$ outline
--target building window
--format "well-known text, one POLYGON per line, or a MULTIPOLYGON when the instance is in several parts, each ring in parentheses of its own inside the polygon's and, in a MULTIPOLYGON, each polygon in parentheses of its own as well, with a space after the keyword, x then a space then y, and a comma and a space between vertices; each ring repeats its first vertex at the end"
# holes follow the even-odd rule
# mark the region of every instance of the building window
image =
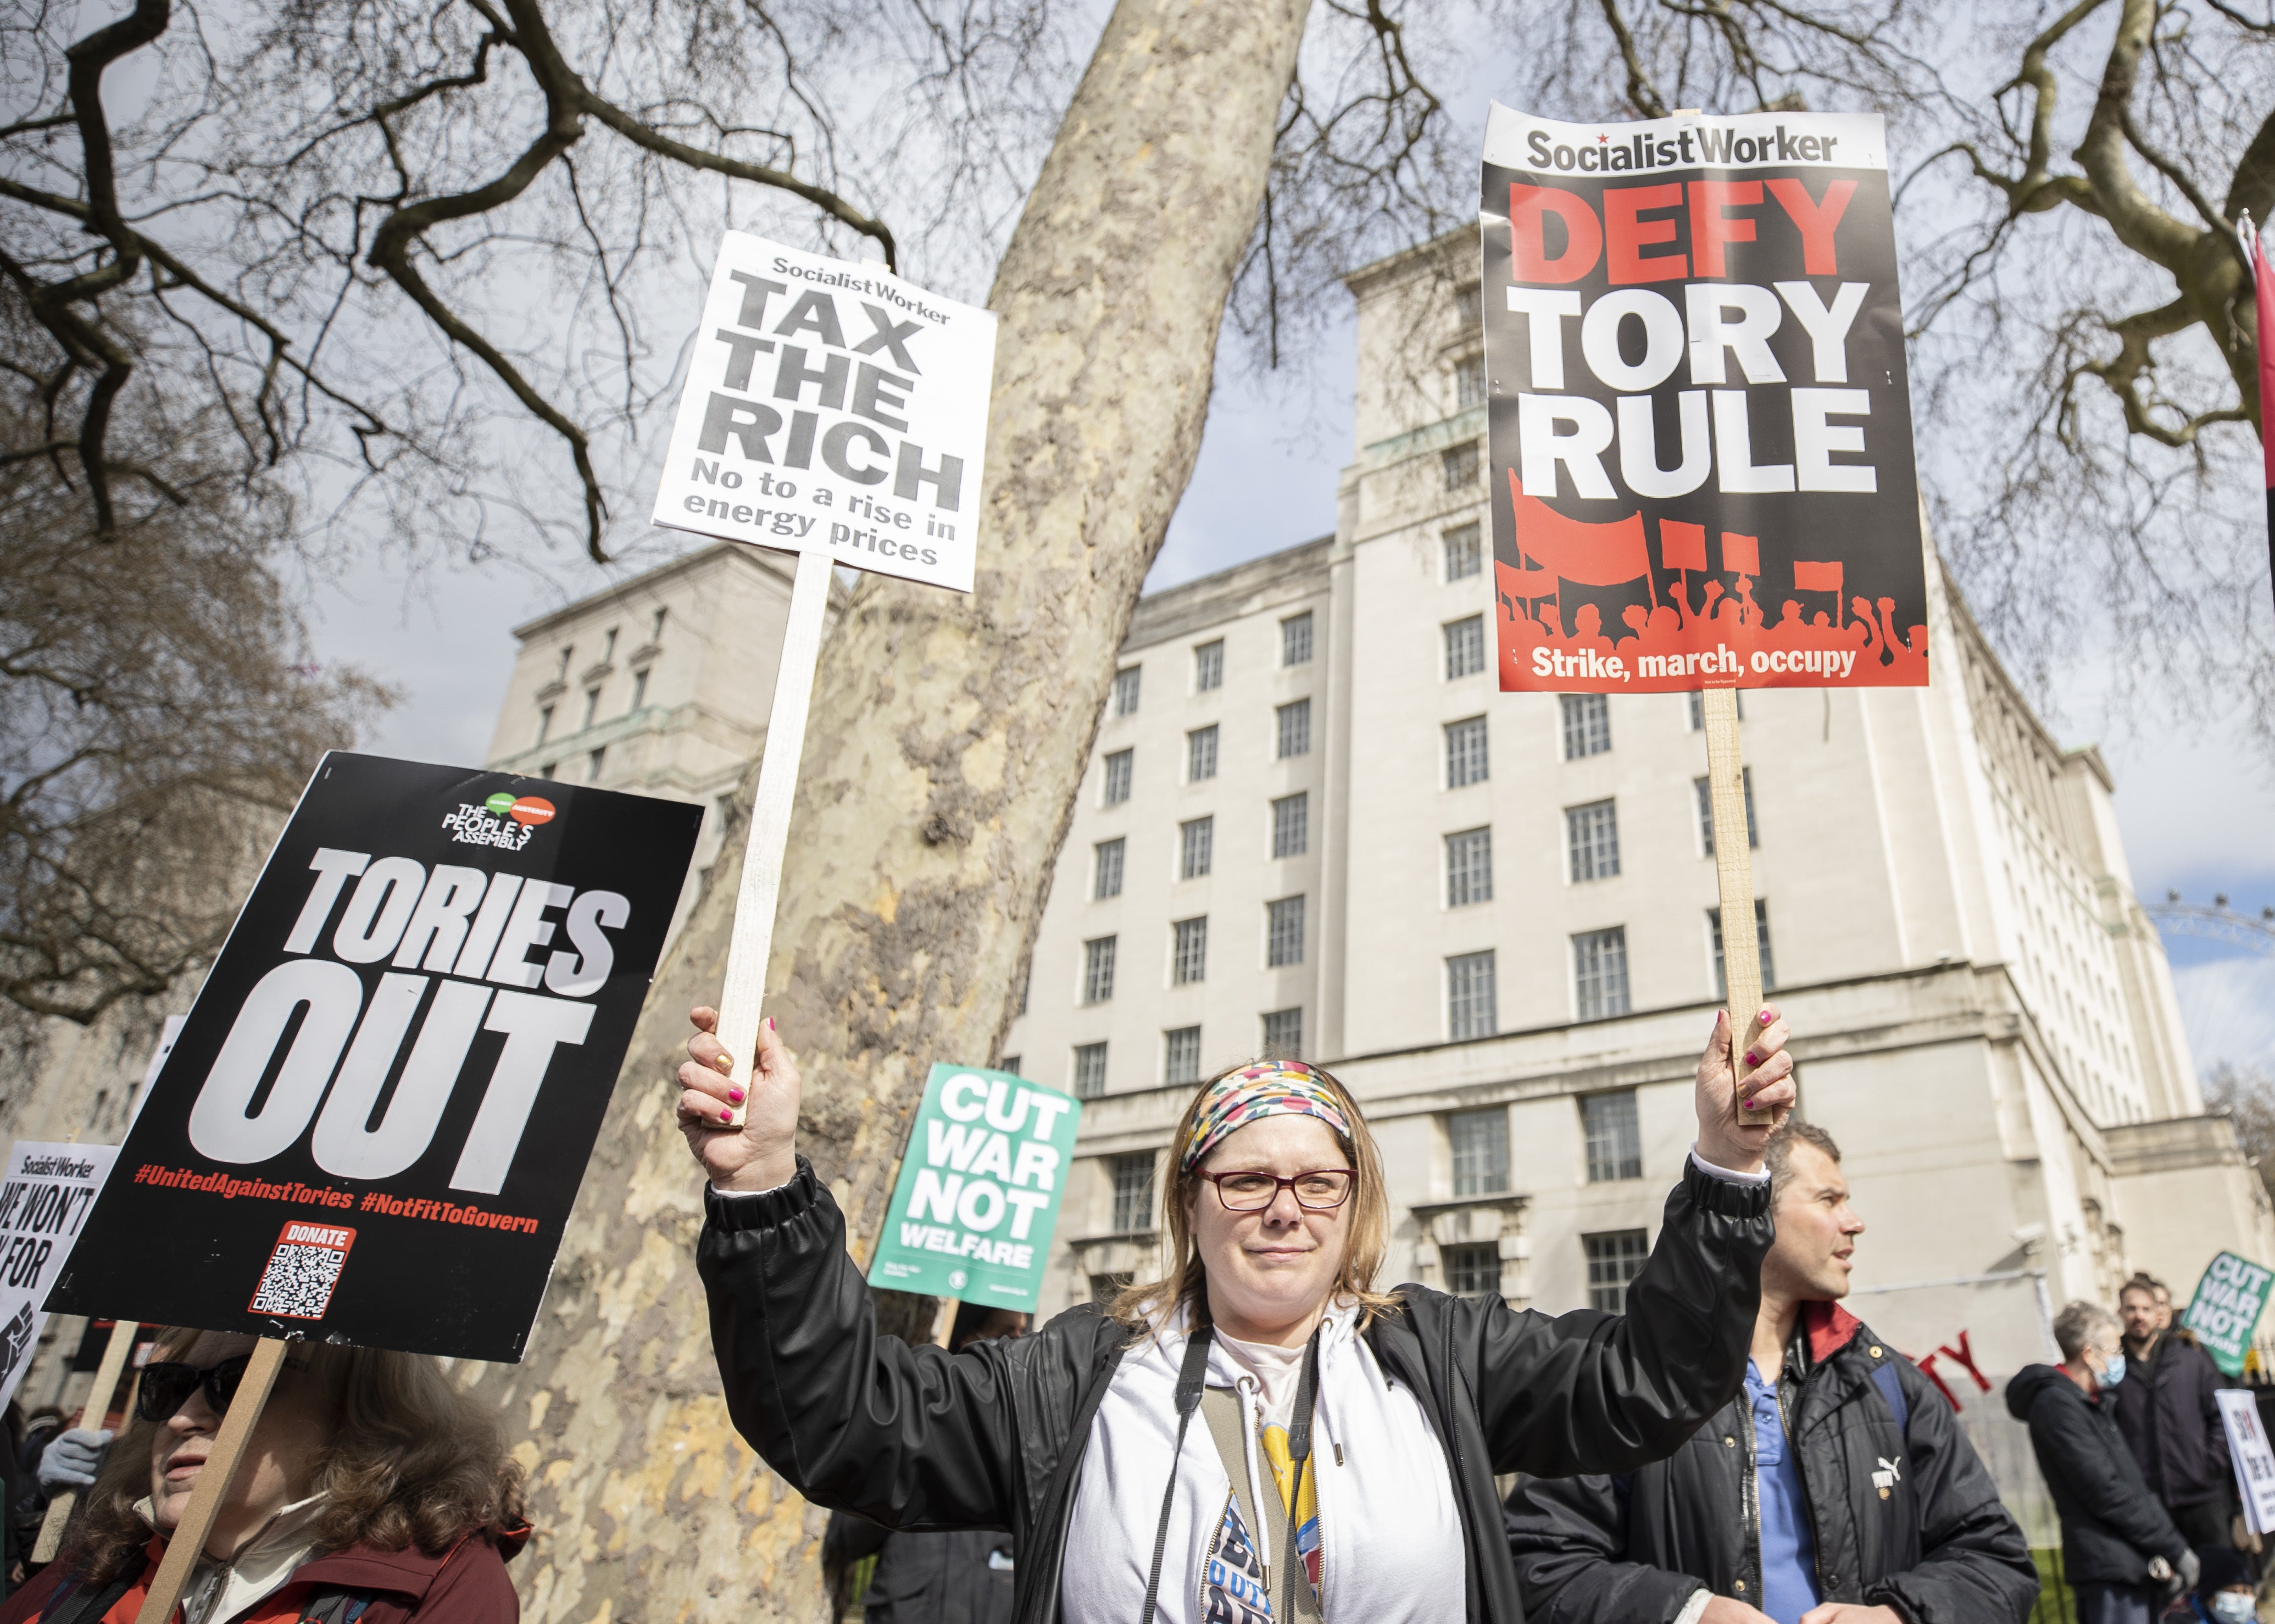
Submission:
POLYGON ((1473 441, 1441 450, 1441 467, 1444 488, 1447 493, 1464 493, 1473 491, 1479 480, 1479 458, 1478 443, 1473 441))
POLYGON ((1488 950, 1447 958, 1448 1024, 1449 1036, 1455 1040, 1490 1036, 1497 1031, 1495 951, 1488 950))
POLYGON ((1201 1040, 1201 1029, 1197 1025, 1166 1031, 1164 1035, 1164 1083, 1170 1084, 1190 1084, 1198 1082, 1201 1040))
MULTIPOLYGON (((1757 898, 1754 904, 1757 949, 1762 988, 1766 992, 1776 986, 1769 928, 1767 924, 1765 901, 1757 898)), ((1708 910, 1711 948, 1716 999, 1727 998, 1727 991, 1721 930, 1721 910, 1715 908, 1708 910)))
POLYGON ((1153 1227, 1155 1159, 1150 1152, 1113 1156, 1109 1160, 1113 1193, 1113 1228, 1115 1233, 1127 1234, 1150 1230, 1153 1227))
POLYGON ((1633 1090, 1583 1097, 1581 1103, 1586 1146, 1588 1182, 1598 1182, 1641 1178, 1642 1171, 1639 1125, 1636 1095, 1633 1090))
POLYGON ((601 658, 602 663, 606 663, 612 660, 618 636, 618 629, 611 627, 605 634, 604 650, 601 658))
POLYGON ((1479 673, 1485 668, 1485 638, 1483 616, 1477 615, 1443 625, 1446 678, 1452 680, 1479 673))
POLYGON ((634 684, 630 709, 636 711, 643 706, 649 676, 649 668, 642 668, 633 673, 634 684))
POLYGON ((1304 961, 1305 897, 1299 895, 1271 902, 1267 905, 1267 963, 1270 968, 1299 965, 1304 961))
POLYGON ((1023 973, 1017 1004, 1017 1014, 1022 1017, 1029 1012, 1029 994, 1032 983, 1032 965, 1031 960, 1023 973))
POLYGON ((1207 940, 1207 919, 1206 916, 1175 922, 1174 925, 1173 984, 1181 985, 1201 982, 1206 977, 1207 940))
POLYGON ((1570 880, 1575 883, 1617 876, 1621 871, 1614 801, 1609 799, 1566 809, 1570 880))
POLYGON ((1275 859, 1304 856, 1308 849, 1308 792, 1298 793, 1272 801, 1273 825, 1272 854, 1275 859))
POLYGON ((1083 1099, 1095 1099, 1105 1092, 1107 1069, 1107 1044, 1100 1042, 1077 1046, 1074 1051, 1076 1098, 1083 1099))
POLYGON ((1093 1004, 1108 1001, 1113 997, 1117 945, 1117 937, 1105 936, 1085 942, 1084 1003, 1093 1004))
POLYGON ((595 720, 601 691, 596 687, 586 691, 585 709, 580 727, 587 729, 593 726, 595 720))
POLYGON ((1607 696, 1601 694, 1564 695, 1561 699, 1563 759, 1570 760, 1607 752, 1611 747, 1607 696))
POLYGON ((1464 359, 1455 365, 1457 410, 1465 410, 1485 403, 1487 397, 1487 381, 1485 356, 1478 354, 1464 359))
POLYGON ((1508 1189, 1508 1115, 1505 1107, 1450 1113, 1445 1120, 1451 1152, 1454 1196, 1458 1198, 1503 1193, 1508 1189))
POLYGON ((1095 844, 1093 897, 1101 900, 1120 895, 1122 892, 1125 848, 1125 839, 1117 838, 1095 844))
POLYGON ((1573 935, 1576 1018, 1585 1021, 1627 1014, 1629 1008, 1623 926, 1573 935))
POLYGON ((1131 667, 1118 670, 1114 679, 1112 693, 1113 713, 1115 717, 1123 717, 1135 714, 1138 708, 1142 668, 1131 667))
POLYGON ((1312 657, 1313 643, 1313 616, 1307 611, 1282 620, 1280 623, 1282 636, 1281 666, 1292 667, 1310 662, 1312 657))
POLYGON ((587 782, 597 783, 603 773, 607 749, 606 745, 590 752, 588 759, 587 782))
MULTIPOLYGON (((1702 692, 1694 691, 1687 696, 1689 730, 1702 730, 1704 724, 1704 704, 1702 692)), ((1737 720, 1743 721, 1742 691, 1734 691, 1737 720)))
POLYGON ((1180 824, 1180 876, 1186 880, 1206 876, 1211 872, 1213 852, 1213 817, 1205 817, 1180 824))
POLYGON ((1104 759, 1104 804, 1110 805, 1125 803, 1130 797, 1134 751, 1126 749, 1108 755, 1104 759))
MULTIPOLYGON (((1709 778, 1703 776, 1694 780, 1694 797, 1703 855, 1712 857, 1715 852, 1711 784, 1709 778)), ((1742 767, 1742 796, 1746 817, 1749 846, 1757 848, 1759 843, 1750 782, 1750 766, 1742 767)))
POLYGON ((1465 328, 1482 329, 1482 288, 1480 283, 1463 284, 1456 290, 1455 298, 1458 319, 1465 328))
POLYGON ((1310 701, 1305 699, 1276 707, 1277 729, 1276 732, 1277 757, 1282 759, 1308 754, 1310 748, 1310 701))
POLYGON ((1497 1242, 1474 1242, 1443 1245, 1439 1248, 1446 1292, 1458 1297, 1482 1298, 1499 1296, 1500 1289, 1500 1262, 1497 1242))
POLYGON ((540 767, 538 776, 548 780, 556 780, 560 764, 557 760, 545 764, 540 767))
POLYGON ((1638 1229, 1583 1235, 1588 1266, 1590 1306, 1599 1311, 1616 1313, 1624 1311, 1626 1287, 1639 1273, 1649 1255, 1647 1232, 1638 1229))
POLYGON ((1217 773, 1219 730, 1215 724, 1188 732, 1188 782, 1198 782, 1214 777, 1217 773))
POLYGON ((1489 775, 1486 718, 1480 716, 1447 724, 1444 729, 1446 746, 1447 788, 1460 788, 1485 781, 1489 775))
POLYGON ((1491 828, 1478 828, 1445 836, 1447 874, 1447 906, 1457 907, 1491 901, 1493 895, 1491 844, 1491 828))
POLYGON ((668 608, 659 608, 654 613, 647 641, 652 645, 659 643, 668 616, 668 608))
POLYGON ((1221 638, 1195 646, 1193 651, 1195 665, 1195 691, 1201 692, 1214 691, 1221 687, 1223 669, 1223 643, 1221 638))
POLYGON ((1092 1303, 1101 1305, 1108 1305, 1134 1281, 1134 1274, 1130 1270, 1107 1273, 1093 1273, 1088 1276, 1092 1303))
POLYGON ((1262 1017, 1263 1047, 1266 1056, 1286 1059, 1300 1058, 1303 1046, 1303 1010, 1299 1007, 1266 1013, 1262 1017))
POLYGON ((1449 582, 1476 576, 1480 573, 1482 565, 1481 526, 1474 522, 1445 532, 1443 537, 1445 579, 1449 582))
POLYGON ((555 707, 550 705, 540 707, 535 744, 541 744, 546 742, 555 713, 555 707))

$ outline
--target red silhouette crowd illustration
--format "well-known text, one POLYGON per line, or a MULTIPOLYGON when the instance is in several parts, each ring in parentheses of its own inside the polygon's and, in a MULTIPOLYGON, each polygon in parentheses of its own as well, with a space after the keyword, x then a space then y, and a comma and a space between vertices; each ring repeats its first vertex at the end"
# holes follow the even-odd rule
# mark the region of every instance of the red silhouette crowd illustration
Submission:
POLYGON ((1631 689, 1679 691, 1700 687, 1700 661, 1685 657, 1732 651, 1741 685, 1924 685, 1927 680, 1927 628, 1921 623, 1897 630, 1893 598, 1844 597, 1840 562, 1795 562, 1792 590, 1772 621, 1754 597, 1761 572, 1757 537, 1721 532, 1719 570, 1709 571, 1704 525, 1658 520, 1660 561, 1655 568, 1648 553, 1641 512, 1606 524, 1570 519, 1523 494, 1513 469, 1509 477, 1523 567, 1496 563, 1499 639, 1505 676, 1535 677, 1534 649, 1570 656, 1619 656, 1631 689), (1638 590, 1645 600, 1620 607, 1618 625, 1607 627, 1596 602, 1562 607, 1561 584, 1638 590), (1659 578, 1671 570, 1678 578, 1670 586, 1659 578))

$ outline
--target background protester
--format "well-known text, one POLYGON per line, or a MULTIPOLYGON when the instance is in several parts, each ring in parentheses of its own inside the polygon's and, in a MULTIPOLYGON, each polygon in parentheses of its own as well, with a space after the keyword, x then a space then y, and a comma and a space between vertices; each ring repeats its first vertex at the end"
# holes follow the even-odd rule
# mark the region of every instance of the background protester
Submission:
MULTIPOLYGON (((852 1513, 833 1512, 825 1533, 823 1558, 826 1570, 848 1568, 873 1555, 877 1562, 861 1601, 865 1624, 1010 1624, 1016 1553, 1010 1535, 993 1530, 897 1534, 852 1513)), ((1029 1315, 967 1302, 960 1305, 950 1330, 949 1348, 957 1352, 975 1342, 1021 1336, 1028 1329, 1029 1315)))
POLYGON ((1771 1136, 1764 1157, 1772 1178, 1776 1241, 1765 1260, 1746 1386, 1670 1459, 1626 1475, 1521 1480, 1507 1503, 1508 1530, 1529 1618, 1561 1624, 2023 1624, 2039 1588, 2026 1540, 1950 1409, 1913 1365, 1838 1304, 1848 1293, 1855 1244, 1866 1227, 1851 1205, 1837 1144, 1826 1131, 1794 1117, 1771 1136))
POLYGON ((2231 1544, 2233 1469, 2217 1393, 2226 1382, 2209 1356, 2186 1332, 2172 1330, 2169 1291, 2147 1273, 2135 1273, 2119 1294, 2127 1375, 2117 1399, 2115 1419, 2149 1487, 2192 1547, 2231 1544))
POLYGON ((2201 1569, 2190 1602, 2188 1617, 2203 1624, 2251 1624, 2256 1618, 2256 1592, 2247 1560, 2232 1546, 2223 1543, 2201 1548, 2198 1552, 2201 1569))
POLYGON ((745 1091, 730 1084, 713 1010, 696 1009, 678 1119, 711 1183, 698 1255, 728 1407, 742 1435, 808 1499, 900 1529, 1001 1526, 1017 1539, 1014 1616, 1026 1624, 1193 1624, 1336 1617, 1383 1624, 1519 1621, 1523 1615, 1493 1482, 1495 1472, 1629 1471, 1671 1452, 1740 1386, 1771 1224, 1760 1152, 1770 1128, 1736 1121, 1741 1081, 1775 1119, 1793 1100, 1785 1022, 1766 1009, 1737 1044, 1720 1016, 1697 1073, 1697 1141, 1622 1318, 1584 1312, 1556 1319, 1410 1286, 1379 1291, 1387 1206, 1380 1160, 1356 1103, 1331 1075, 1297 1061, 1264 1061, 1213 1077, 1194 1094, 1173 1136, 1162 1201, 1170 1276, 1055 1318, 1034 1336, 950 1352, 882 1337, 829 1188, 795 1154, 801 1082, 770 1021, 763 1023, 744 1125, 720 1125, 745 1091))
POLYGON ((2117 1407, 2111 1394, 2128 1379, 2119 1322, 2097 1303, 2075 1300, 2056 1317, 2053 1329, 2064 1363, 2028 1365, 2009 1381, 2006 1397, 2010 1414, 2027 1424, 2038 1464, 2060 1520, 2065 1575, 2076 1594, 2081 1624, 2148 1624, 2165 1600, 2196 1583, 2199 1560, 2150 1490, 2111 1413, 2117 1407))
MULTIPOLYGON (((451 1386, 433 1358, 374 1349, 304 1343, 293 1348, 261 1413, 182 1599, 182 1624, 233 1624, 243 1620, 359 1619, 365 1624, 513 1624, 519 1606, 503 1563, 525 1541, 518 1469, 506 1456, 495 1421, 451 1386)), ((177 1331, 162 1339, 140 1376, 136 1408, 69 1524, 62 1553, 0 1610, 0 1624, 131 1624, 183 1514, 255 1343, 250 1336, 177 1331)))

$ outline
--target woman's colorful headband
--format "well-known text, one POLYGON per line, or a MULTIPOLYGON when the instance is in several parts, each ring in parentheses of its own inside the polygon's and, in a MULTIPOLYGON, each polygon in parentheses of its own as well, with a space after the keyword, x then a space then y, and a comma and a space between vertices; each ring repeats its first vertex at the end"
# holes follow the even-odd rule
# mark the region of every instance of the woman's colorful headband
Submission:
POLYGON ((1212 1086, 1198 1112, 1179 1171, 1190 1171, 1228 1135, 1251 1122, 1275 1114, 1303 1114, 1318 1118, 1347 1140, 1351 1137, 1349 1122, 1332 1089, 1317 1071, 1299 1061, 1265 1061, 1227 1075, 1212 1086))

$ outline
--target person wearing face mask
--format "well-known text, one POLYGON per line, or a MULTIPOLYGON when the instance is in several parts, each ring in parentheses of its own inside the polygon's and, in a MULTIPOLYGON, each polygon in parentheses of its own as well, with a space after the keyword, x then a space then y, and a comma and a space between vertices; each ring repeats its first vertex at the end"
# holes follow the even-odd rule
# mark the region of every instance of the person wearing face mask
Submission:
MULTIPOLYGON (((452 1386, 433 1358, 376 1349, 301 1342, 290 1351, 253 1431, 174 1618, 185 1624, 515 1624, 518 1601, 504 1565, 530 1533, 521 1516, 520 1476, 491 1419, 452 1386)), ((162 1333, 137 1379, 134 1416, 106 1450, 65 1532, 61 1554, 0 1610, 0 1624, 133 1624, 174 1530, 180 1522, 256 1342, 251 1336, 177 1330, 162 1333)))
POLYGON ((2150 1490, 2112 1414, 2127 1372, 2118 1319, 2098 1303, 2076 1300, 2055 1317, 2053 1331, 2064 1363, 2028 1365, 2009 1381, 2006 1399, 2010 1414, 2029 1426, 2034 1452, 2061 1522, 2065 1575, 2077 1596, 2080 1624, 2150 1624, 2165 1600, 2196 1585, 2199 1560, 2150 1490))
POLYGON ((2191 1600, 2191 1617, 2203 1624, 2252 1624, 2256 1616, 2256 1593, 2246 1557, 2224 1542, 2199 1548, 2200 1574, 2191 1600))
POLYGON ((762 1025, 744 1123, 726 1121, 746 1091, 730 1084, 713 1010, 699 1008, 679 1082, 679 1122, 709 1182, 698 1256, 728 1410, 741 1435, 809 1501, 901 1530, 1004 1528, 1017 1541, 1013 1619, 1021 1624, 1286 1624, 1330 1618, 1374 1624, 1521 1624, 1525 1613, 1500 1521, 1495 1473, 1622 1472, 1667 1456, 1741 1387, 1772 1228, 1762 1145, 1794 1098, 1785 1022, 1765 1008, 1737 1043, 1720 1016, 1697 1071, 1697 1139, 1622 1317, 1584 1311, 1558 1319, 1409 1285, 1379 1290, 1388 1203, 1380 1161, 1357 1103, 1329 1072, 1296 1061, 1263 1061, 1213 1076, 1187 1102, 1170 1137, 1161 1196, 1166 1277, 1060 1315, 1031 1336, 951 1352, 883 1335, 828 1186, 795 1151, 801 1082, 770 1021, 762 1025), (1765 1107, 1771 1122, 1740 1122, 1741 1098, 1765 1107))

